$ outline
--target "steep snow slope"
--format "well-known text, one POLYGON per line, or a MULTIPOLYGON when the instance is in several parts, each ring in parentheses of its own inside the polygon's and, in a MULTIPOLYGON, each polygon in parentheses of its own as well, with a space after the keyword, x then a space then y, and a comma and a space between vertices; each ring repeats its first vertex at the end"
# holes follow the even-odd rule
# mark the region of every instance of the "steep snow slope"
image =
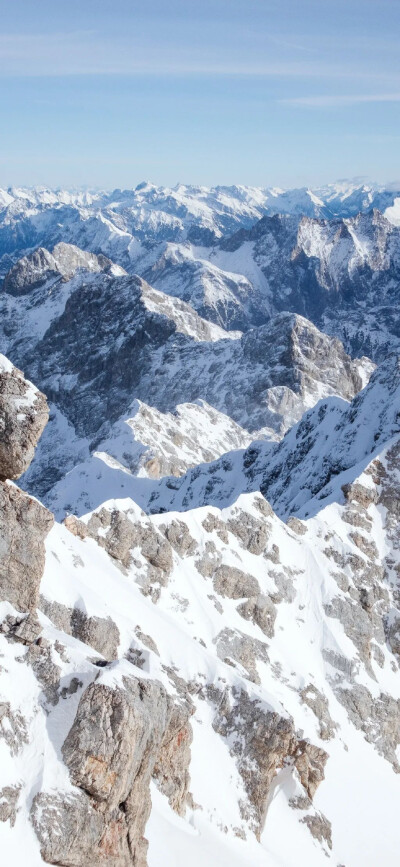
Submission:
MULTIPOLYGON (((71 516, 49 531, 43 575, 32 567, 43 535, 34 543, 30 568, 20 556, 21 515, 9 530, 11 555, 0 545, 0 576, 7 591, 0 603, 0 843, 6 859, 19 867, 53 862, 78 867, 153 867, 192 864, 287 867, 350 864, 354 867, 396 867, 399 841, 397 810, 400 764, 400 606, 399 602, 400 362, 394 355, 374 372, 368 385, 349 402, 335 396, 321 399, 279 443, 259 442, 191 470, 182 478, 138 478, 103 454, 68 474, 52 493, 63 505, 70 490, 81 519, 71 516), (22 603, 26 585, 34 583, 34 600, 27 609, 22 603)), ((278 371, 288 365, 314 384, 316 358, 325 382, 334 387, 336 374, 329 369, 333 343, 302 319, 285 313, 273 332, 264 331, 263 347, 271 337, 278 371)), ((161 413, 136 404, 132 425, 173 425, 163 441, 181 435, 198 425, 193 404, 166 421, 161 413)), ((139 290, 136 311, 146 309, 147 288, 138 281, 102 273, 87 277, 91 304, 98 291, 104 319, 104 284, 114 293, 121 280, 126 294, 139 290)), ((46 532, 52 518, 40 505, 10 483, 1 482, 2 491, 30 504, 27 513, 46 516, 46 532)), ((336 341, 334 348, 350 384, 357 370, 336 341)), ((207 340, 208 346, 257 341, 262 329, 239 340, 207 340)), ((4 414, 18 431, 20 407, 12 393, 13 408, 4 414)), ((7 383, 13 367, 4 360, 1 375, 7 383)), ((212 423, 212 407, 199 405, 202 416, 212 423)), ((88 397, 90 380, 80 356, 88 397)), ((183 461, 186 444, 174 442, 183 461)), ((56 293, 69 285, 59 280, 56 293)), ((230 436, 241 436, 231 425, 230 436)))
MULTIPOLYGON (((42 863, 29 814, 42 844, 49 819, 45 812, 37 816, 37 807, 49 793, 58 810, 59 848, 65 845, 66 799, 81 791, 72 785, 60 753, 83 693, 93 681, 118 686, 122 677, 157 678, 170 693, 190 703, 193 738, 188 759, 190 798, 180 817, 173 812, 162 777, 156 774, 152 789, 153 810, 145 832, 149 838, 148 867, 159 865, 161 839, 164 863, 171 867, 190 856, 194 865, 232 863, 239 867, 269 863, 272 867, 348 863, 358 867, 375 867, 377 862, 396 867, 398 850, 397 796, 400 701, 397 660, 386 643, 385 624, 394 621, 393 590, 380 564, 383 555, 394 576, 398 557, 395 538, 390 542, 391 502, 384 497, 397 477, 389 472, 386 480, 376 461, 357 481, 344 505, 333 504, 307 522, 282 523, 259 494, 244 495, 226 511, 207 507, 184 513, 145 517, 131 500, 106 502, 99 513, 68 529, 57 524, 48 537, 46 566, 39 603, 41 644, 35 652, 6 634, 0 638, 3 655, 0 688, 10 703, 8 715, 14 735, 3 743, 2 778, 10 790, 18 779, 14 824, 0 824, 4 849, 17 865, 42 863)), ((3 604, 2 617, 12 624, 13 610, 3 604)), ((396 649, 394 631, 386 633, 396 649)))

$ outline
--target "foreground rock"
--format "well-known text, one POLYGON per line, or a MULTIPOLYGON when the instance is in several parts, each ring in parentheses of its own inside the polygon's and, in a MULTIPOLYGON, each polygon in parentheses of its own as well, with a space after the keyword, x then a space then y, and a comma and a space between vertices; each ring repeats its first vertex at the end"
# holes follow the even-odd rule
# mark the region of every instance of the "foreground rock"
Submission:
POLYGON ((24 473, 31 463, 36 445, 48 420, 48 409, 46 399, 43 394, 34 387, 4 356, 0 355, 0 480, 16 479, 24 473))
POLYGON ((34 611, 38 605, 39 589, 45 562, 45 552, 44 541, 54 521, 52 514, 38 502, 13 485, 0 482, 0 600, 8 600, 19 612, 34 611))
POLYGON ((44 540, 52 525, 54 519, 50 512, 38 502, 5 480, 18 478, 29 466, 38 440, 48 419, 48 409, 46 399, 5 357, 0 355, 0 565, 0 601, 7 600, 20 612, 33 611, 37 606, 40 582, 43 573, 45 558, 44 540))

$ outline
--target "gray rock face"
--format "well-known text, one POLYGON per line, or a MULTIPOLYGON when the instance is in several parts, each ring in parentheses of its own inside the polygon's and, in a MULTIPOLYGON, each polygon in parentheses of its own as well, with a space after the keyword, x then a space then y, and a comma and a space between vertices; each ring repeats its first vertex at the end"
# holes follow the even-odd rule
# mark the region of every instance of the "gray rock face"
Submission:
POLYGON ((330 714, 328 700, 313 684, 309 684, 302 689, 300 694, 303 702, 313 711, 319 722, 319 733, 322 740, 329 740, 334 736, 338 726, 332 719, 330 714))
POLYGON ((32 611, 37 607, 40 583, 44 569, 45 557, 44 540, 54 522, 53 515, 38 502, 11 484, 0 482, 0 599, 9 601, 19 612, 32 611))
POLYGON ((6 275, 3 286, 4 291, 13 296, 18 296, 26 294, 39 287, 50 280, 56 281, 60 279, 66 281, 70 279, 80 270, 98 273, 102 271, 109 271, 113 268, 123 274, 123 269, 115 267, 111 261, 101 254, 97 256, 92 253, 84 251, 73 245, 60 242, 53 249, 52 254, 42 246, 28 256, 21 258, 6 275))
POLYGON ((189 768, 191 757, 190 748, 193 734, 189 719, 194 709, 187 701, 186 704, 176 703, 173 708, 170 720, 162 741, 159 756, 154 766, 153 775, 159 788, 167 798, 172 809, 180 815, 184 815, 186 809, 190 779, 189 768))
MULTIPOLYGON (((277 771, 289 762, 296 768, 307 797, 311 802, 319 785, 324 778, 324 768, 329 755, 323 750, 297 737, 292 718, 282 716, 263 706, 261 702, 254 700, 244 691, 236 690, 231 697, 227 691, 217 698, 217 709, 212 727, 220 734, 229 740, 231 752, 235 757, 249 800, 241 806, 243 813, 252 824, 258 838, 263 828, 268 804, 268 798, 271 785, 277 771)), ((210 695, 215 702, 216 696, 210 695)))
POLYGON ((31 383, 24 379, 23 374, 9 363, 5 357, 0 355, 0 480, 11 479, 16 479, 24 473, 31 463, 37 442, 48 420, 48 409, 45 397, 31 383))
POLYGON ((355 727, 362 730, 367 741, 374 744, 378 752, 386 758, 392 765, 396 773, 400 773, 400 766, 396 752, 400 743, 400 701, 385 693, 381 693, 377 699, 373 697, 367 688, 359 684, 352 684, 351 688, 337 687, 335 691, 338 699, 344 705, 351 720, 355 727))
POLYGON ((83 789, 100 802, 106 802, 109 808, 113 809, 126 800, 141 770, 142 765, 146 765, 146 773, 149 778, 152 770, 150 759, 153 753, 153 766, 168 720, 168 703, 166 694, 161 685, 154 681, 125 678, 124 689, 114 689, 99 683, 92 683, 81 698, 75 720, 62 749, 64 760, 69 768, 73 783, 83 789), (144 764, 145 756, 149 761, 144 764))
POLYGON ((109 867, 131 867, 135 863, 132 859, 129 846, 127 830, 123 815, 116 810, 107 817, 96 807, 96 803, 83 793, 65 795, 65 793, 39 793, 34 797, 31 810, 31 820, 40 843, 42 857, 47 863, 62 865, 62 867, 98 867, 102 865, 109 867))
POLYGON ((9 822, 12 828, 15 824, 18 809, 17 805, 21 787, 18 784, 13 786, 9 786, 3 787, 0 791, 0 821, 5 822, 9 822))
MULTIPOLYGON (((163 688, 157 681, 124 676, 121 687, 94 682, 86 690, 81 698, 74 723, 62 747, 64 760, 69 768, 72 782, 83 791, 73 806, 82 832, 80 847, 71 856, 68 831, 71 820, 68 810, 63 808, 59 825, 62 831, 62 839, 58 841, 60 863, 80 867, 86 867, 88 854, 90 863, 101 863, 107 854, 115 867, 123 867, 127 864, 145 867, 147 846, 144 831, 151 807, 149 784, 153 769, 163 791, 168 795, 171 804, 180 811, 184 808, 187 791, 191 733, 188 724, 188 712, 176 709, 163 688), (88 819, 87 831, 81 821, 86 815, 88 819)), ((35 819, 35 804, 33 819, 39 838, 43 835, 40 824, 35 819)))
POLYGON ((258 660, 265 663, 269 662, 266 644, 237 630, 225 628, 218 635, 215 641, 219 658, 228 664, 238 668, 242 668, 248 679, 255 683, 260 683, 260 678, 258 673, 256 664, 258 660))
POLYGON ((245 597, 257 596, 260 592, 260 588, 257 580, 252 576, 244 573, 235 567, 231 567, 226 565, 221 565, 215 571, 213 579, 214 590, 222 596, 226 596, 233 599, 239 599, 245 597))
POLYGON ((39 587, 44 567, 44 540, 53 523, 53 516, 38 502, 5 480, 18 478, 28 467, 32 459, 35 447, 48 418, 48 410, 45 398, 4 356, 0 355, 0 601, 7 600, 21 612, 32 611, 36 608, 39 594, 39 587))
POLYGON ((3 322, 4 340, 8 353, 45 392, 55 408, 50 424, 56 435, 58 414, 71 426, 71 435, 61 449, 48 431, 41 461, 27 478, 27 486, 42 498, 76 459, 76 451, 88 437, 92 451, 103 441, 112 452, 114 438, 118 439, 127 417, 133 417, 135 440, 114 457, 135 474, 143 466, 151 477, 170 472, 182 473, 192 463, 186 434, 192 423, 189 416, 174 424, 176 439, 185 438, 184 455, 176 444, 168 451, 169 416, 180 406, 205 401, 207 408, 200 414, 205 433, 195 432, 196 452, 208 461, 219 455, 218 437, 209 444, 206 432, 215 422, 223 426, 226 448, 248 446, 250 436, 280 437, 302 415, 304 409, 324 395, 338 394, 351 399, 362 385, 360 362, 350 360, 339 341, 329 338, 300 316, 283 312, 269 323, 242 336, 224 331, 199 318, 188 305, 154 290, 140 278, 116 274, 111 270, 94 268, 77 273, 66 285, 60 275, 56 290, 50 279, 44 286, 31 285, 29 271, 18 309, 21 325, 15 328, 16 307, 13 295, 6 290, 0 297, 0 318, 3 322), (31 325, 31 304, 33 300, 50 326, 45 332, 31 325), (157 427, 163 432, 157 443, 157 427), (146 425, 151 425, 151 434, 146 434, 146 425), (172 363, 175 376, 169 375, 172 363))
POLYGON ((87 526, 90 534, 113 557, 121 562, 123 566, 128 566, 131 561, 131 552, 134 547, 139 547, 144 558, 152 567, 168 576, 172 569, 172 551, 170 543, 154 527, 150 522, 141 523, 135 522, 117 509, 111 512, 104 508, 92 515, 87 526), (101 529, 102 533, 97 532, 101 529))
POLYGON ((57 602, 48 600, 45 596, 41 595, 39 601, 40 610, 61 630, 88 645, 104 656, 106 660, 111 661, 117 658, 120 639, 119 631, 116 625, 110 617, 104 618, 92 615, 88 616, 82 611, 76 608, 72 609, 57 602))

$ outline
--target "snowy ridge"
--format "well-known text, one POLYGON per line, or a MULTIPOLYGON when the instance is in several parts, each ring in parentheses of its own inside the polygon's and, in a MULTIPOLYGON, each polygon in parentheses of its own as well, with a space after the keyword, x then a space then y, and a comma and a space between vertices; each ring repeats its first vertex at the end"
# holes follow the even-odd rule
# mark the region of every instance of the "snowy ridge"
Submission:
POLYGON ((58 864, 70 867, 275 867, 377 867, 397 867, 399 840, 397 810, 400 773, 400 543, 400 365, 397 312, 400 247, 396 192, 344 182, 316 190, 137 186, 136 190, 91 193, 38 190, 0 191, 0 320, 0 368, 0 845, 6 861, 18 867, 58 864), (50 398, 50 420, 29 463, 47 416, 47 402, 38 387, 50 398))

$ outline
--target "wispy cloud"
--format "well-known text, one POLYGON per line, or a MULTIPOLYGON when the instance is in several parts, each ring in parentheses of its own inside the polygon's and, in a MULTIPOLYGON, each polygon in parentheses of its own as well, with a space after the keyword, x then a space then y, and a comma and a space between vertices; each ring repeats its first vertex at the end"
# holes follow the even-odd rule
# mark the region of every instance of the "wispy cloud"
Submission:
POLYGON ((365 94, 316 95, 295 97, 291 98, 283 98, 277 101, 282 104, 300 107, 321 108, 331 108, 344 106, 350 106, 360 104, 381 103, 400 102, 400 91, 393 93, 365 94))
POLYGON ((136 35, 105 36, 94 31, 80 31, 75 33, 15 34, 0 33, 0 76, 24 76, 109 75, 177 75, 254 76, 287 79, 293 78, 318 79, 376 80, 379 76, 383 82, 386 78, 384 73, 380 76, 375 71, 344 63, 331 63, 320 59, 283 59, 279 54, 265 58, 265 47, 261 46, 255 51, 237 51, 235 45, 221 41, 217 37, 206 45, 188 40, 184 43, 164 38, 162 34, 152 36, 151 42, 145 42, 136 35))

